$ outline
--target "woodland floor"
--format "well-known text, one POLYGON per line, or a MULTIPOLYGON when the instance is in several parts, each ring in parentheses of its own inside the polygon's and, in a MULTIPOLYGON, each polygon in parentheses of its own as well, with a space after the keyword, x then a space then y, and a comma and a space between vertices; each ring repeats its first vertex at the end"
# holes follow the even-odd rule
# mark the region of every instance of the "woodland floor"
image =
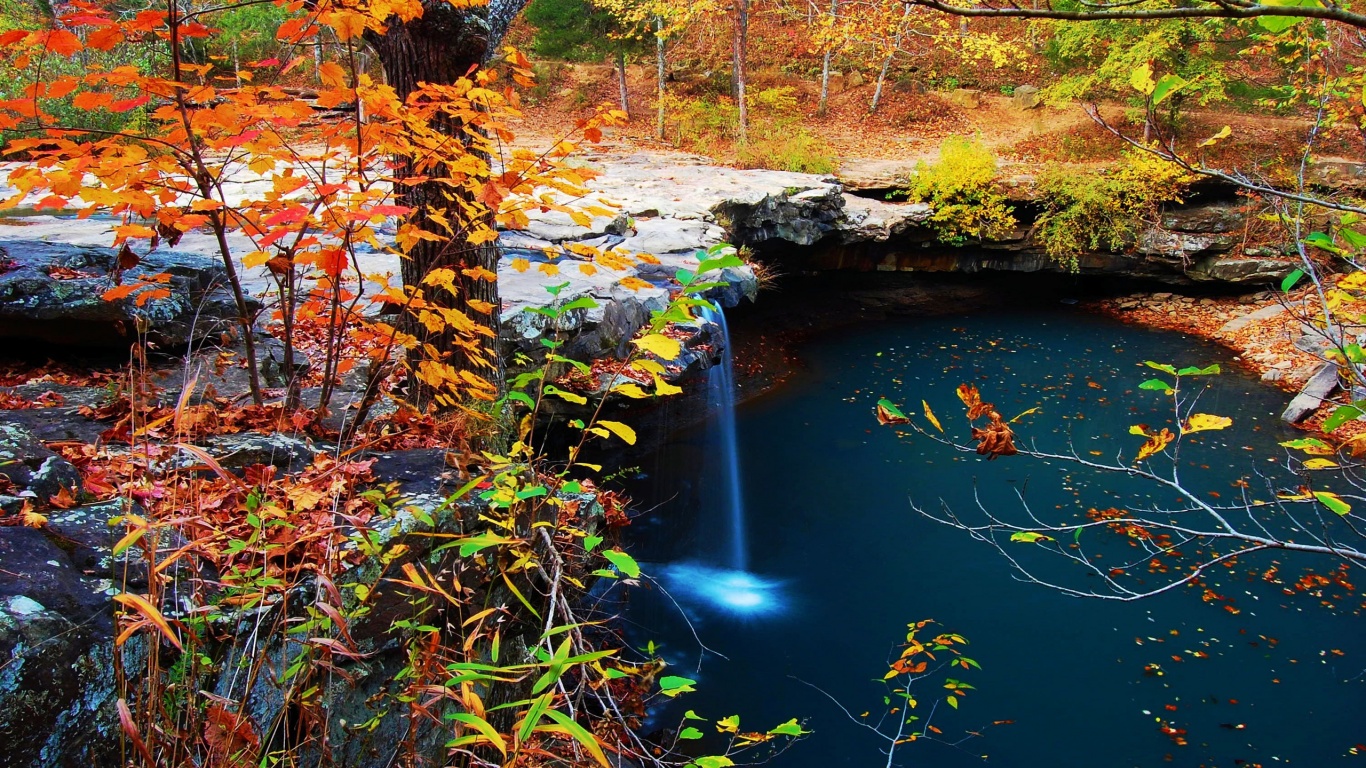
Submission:
MULTIPOLYGON (((1029 110, 1017 108, 1009 96, 983 92, 978 109, 957 107, 938 92, 913 92, 888 83, 878 113, 867 111, 875 88, 872 82, 831 95, 825 116, 817 115, 818 84, 807 80, 759 74, 751 89, 791 85, 797 94, 801 126, 816 137, 836 162, 854 160, 914 161, 934 159, 944 138, 953 135, 976 135, 1006 164, 1022 172, 1048 162, 1087 164, 1113 161, 1125 144, 1091 118, 1079 104, 1060 107, 1045 105, 1029 110)), ((1310 121, 1296 116, 1273 116, 1229 109, 1188 109, 1177 126, 1177 143, 1191 149, 1227 125, 1233 134, 1201 155, 1207 163, 1231 167, 1266 164, 1263 158, 1297 159, 1310 121)), ((558 73, 539 93, 524 100, 524 116, 513 128, 532 142, 570 132, 576 119, 590 116, 598 105, 617 106, 618 92, 615 70, 605 65, 573 64, 556 67, 558 73)), ((673 143, 654 138, 654 69, 635 65, 628 68, 629 97, 633 112, 629 125, 609 130, 604 149, 629 151, 678 149, 673 143)), ((1315 155, 1366 161, 1366 142, 1358 132, 1334 129, 1318 139, 1315 155)), ((1107 122, 1127 135, 1142 137, 1140 118, 1129 107, 1105 104, 1100 111, 1107 122)), ((676 93, 688 94, 696 86, 685 82, 671 84, 676 93)))

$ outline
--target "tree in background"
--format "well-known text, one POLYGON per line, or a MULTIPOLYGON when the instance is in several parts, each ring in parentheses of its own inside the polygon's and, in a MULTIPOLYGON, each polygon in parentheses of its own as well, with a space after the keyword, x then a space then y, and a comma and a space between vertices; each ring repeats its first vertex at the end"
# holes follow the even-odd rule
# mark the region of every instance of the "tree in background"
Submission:
POLYGON ((588 60, 611 60, 615 65, 618 78, 620 109, 630 115, 626 66, 628 59, 642 53, 645 46, 643 30, 644 20, 626 21, 609 7, 582 0, 533 0, 527 8, 525 18, 537 28, 534 43, 535 53, 543 57, 573 61, 588 60))
POLYGON ((667 50, 669 41, 678 37, 703 15, 716 11, 715 0, 700 0, 694 3, 682 4, 665 0, 599 0, 597 4, 608 11, 622 28, 635 31, 642 39, 653 36, 656 56, 656 137, 662 140, 665 136, 667 83, 667 50))

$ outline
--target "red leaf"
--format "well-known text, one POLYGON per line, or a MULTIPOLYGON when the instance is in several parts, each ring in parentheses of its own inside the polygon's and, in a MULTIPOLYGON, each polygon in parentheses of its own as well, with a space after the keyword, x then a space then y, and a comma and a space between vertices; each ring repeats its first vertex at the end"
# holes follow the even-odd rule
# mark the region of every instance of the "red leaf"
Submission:
POLYGON ((136 108, 146 104, 150 101, 150 96, 144 95, 131 99, 115 101, 110 105, 109 109, 114 112, 125 112, 136 108))

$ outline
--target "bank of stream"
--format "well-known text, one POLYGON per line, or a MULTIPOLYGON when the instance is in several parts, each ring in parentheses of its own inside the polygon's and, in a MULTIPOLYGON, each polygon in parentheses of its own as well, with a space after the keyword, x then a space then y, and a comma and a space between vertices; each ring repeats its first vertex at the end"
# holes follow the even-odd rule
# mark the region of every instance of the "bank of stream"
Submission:
MULTIPOLYGON (((650 728, 674 728, 687 708, 709 718, 740 713, 743 729, 764 729, 795 715, 815 733, 771 763, 780 767, 883 765, 885 745, 861 726, 885 711, 883 677, 909 622, 930 618, 971 640, 967 653, 983 667, 951 674, 975 687, 955 711, 941 705, 943 679, 924 680, 919 711, 943 734, 898 748, 896 765, 1094 766, 1351 764, 1363 735, 1359 713, 1366 710, 1366 639, 1359 630, 1362 593, 1339 582, 1306 591, 1296 584, 1309 571, 1332 577, 1339 563, 1296 556, 1247 558, 1205 583, 1219 599, 1202 600, 1202 589, 1188 587, 1132 604, 1080 599, 1016 579, 1007 561, 962 533, 914 512, 912 503, 972 515, 976 504, 1017 519, 1024 514, 1017 492, 1046 520, 1071 520, 1093 508, 1137 508, 1176 500, 1130 478, 1008 457, 992 462, 878 426, 872 408, 884 396, 918 413, 923 398, 958 439, 968 439, 955 386, 973 382, 1007 417, 1038 407, 1016 425, 1021 440, 1042 448, 1131 461, 1141 439, 1127 433, 1131 424, 1170 425, 1167 397, 1136 387, 1151 374, 1142 361, 1223 366, 1223 374, 1206 379, 1199 410, 1234 418, 1230 429, 1195 436, 1181 454, 1183 479, 1204 498, 1233 502, 1245 477, 1257 498, 1300 482, 1286 471, 1281 441, 1301 435, 1278 420, 1287 396, 1239 369, 1229 351, 1183 335, 1129 326, 1056 303, 1043 308, 978 307, 968 315, 868 319, 813 338, 799 348, 801 373, 768 394, 746 401, 736 413, 749 567, 760 588, 750 605, 726 605, 697 592, 695 576, 729 566, 730 532, 707 487, 718 446, 705 425, 677 433, 642 463, 633 491, 642 514, 630 529, 628 546, 670 591, 635 589, 625 616, 635 645, 656 640, 677 673, 698 679, 699 691, 655 712, 650 728)), ((1033 545, 1020 543, 1016 556, 1066 584, 1087 587, 1087 576, 1033 545)), ((1097 543, 1096 554, 1119 565, 1137 550, 1097 543)), ((742 330, 736 365, 747 359, 742 330)))

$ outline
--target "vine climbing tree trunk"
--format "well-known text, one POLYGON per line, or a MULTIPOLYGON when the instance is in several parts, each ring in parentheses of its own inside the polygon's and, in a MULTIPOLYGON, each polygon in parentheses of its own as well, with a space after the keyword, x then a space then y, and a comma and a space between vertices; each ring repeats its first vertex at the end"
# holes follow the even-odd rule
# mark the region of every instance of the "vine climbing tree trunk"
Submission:
MULTIPOLYGON (((430 290, 423 291, 428 301, 460 311, 490 332, 479 336, 481 348, 475 353, 456 344, 451 329, 433 332, 414 321, 405 329, 436 349, 446 363, 481 376, 502 389, 502 363, 498 348, 498 283, 478 277, 478 268, 496 273, 499 255, 497 243, 474 244, 458 234, 451 236, 423 213, 431 211, 455 223, 465 219, 457 192, 442 179, 446 169, 425 169, 419 174, 412 159, 403 158, 395 170, 399 203, 417 210, 412 221, 425 230, 442 235, 444 239, 418 242, 401 264, 401 277, 406 288, 422 287, 424 277, 434 269, 451 268, 458 275, 454 295, 430 290), (476 306, 493 306, 492 310, 480 313, 476 306), (422 177, 416 184, 403 181, 422 177)), ((382 66, 386 80, 401 100, 418 90, 421 84, 450 85, 484 65, 492 56, 514 18, 530 0, 494 0, 487 5, 459 8, 441 0, 426 0, 423 15, 405 23, 393 18, 383 34, 368 33, 367 40, 382 66)), ((459 140, 467 132, 452 117, 433 127, 459 140)), ((419 406, 430 402, 433 393, 413 380, 409 395, 419 406)))

